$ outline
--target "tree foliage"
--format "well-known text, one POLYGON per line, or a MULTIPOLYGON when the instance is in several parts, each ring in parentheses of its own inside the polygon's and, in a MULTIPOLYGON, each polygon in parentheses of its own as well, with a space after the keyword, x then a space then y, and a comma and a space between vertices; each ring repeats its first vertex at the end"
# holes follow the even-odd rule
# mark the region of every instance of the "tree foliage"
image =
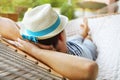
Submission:
POLYGON ((74 12, 75 9, 74 8, 73 4, 68 2, 64 2, 64 3, 61 8, 60 11, 61 14, 67 16, 69 19, 70 20, 74 18, 75 17, 74 12))
MULTIPOLYGON (((73 6, 69 5, 68 6, 66 2, 69 0, 0 0, 0 13, 16 13, 16 12, 20 14, 20 17, 23 17, 24 12, 29 8, 33 8, 34 7, 42 4, 49 3, 53 6, 51 7, 57 7, 62 8, 61 11, 61 13, 69 17, 69 19, 72 19, 74 17, 72 16, 74 11, 73 6), (67 11, 66 13, 64 12, 67 11)), ((72 0, 74 2, 78 0, 72 0)))
POLYGON ((13 5, 17 7, 18 6, 28 7, 32 7, 33 0, 12 0, 13 4, 13 5))
POLYGON ((0 0, 0 12, 10 12, 10 13, 14 11, 13 4, 11 1, 12 0, 0 0))

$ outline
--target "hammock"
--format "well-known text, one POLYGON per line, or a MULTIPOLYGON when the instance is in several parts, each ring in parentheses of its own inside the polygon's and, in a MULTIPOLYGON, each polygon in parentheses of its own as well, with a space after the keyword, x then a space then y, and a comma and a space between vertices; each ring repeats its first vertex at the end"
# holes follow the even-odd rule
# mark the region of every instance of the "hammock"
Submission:
MULTIPOLYGON (((97 80, 120 80, 120 74, 119 76, 120 72, 120 14, 118 13, 116 14, 111 14, 96 16, 88 18, 88 23, 90 30, 89 34, 90 33, 93 40, 93 41, 97 47, 98 55, 98 57, 96 61, 98 63, 99 67, 99 71, 98 75, 97 80)), ((80 19, 76 19, 69 22, 66 28, 67 37, 72 36, 78 34, 82 33, 81 32, 80 27, 81 22, 82 24, 83 18, 78 18, 80 19)))

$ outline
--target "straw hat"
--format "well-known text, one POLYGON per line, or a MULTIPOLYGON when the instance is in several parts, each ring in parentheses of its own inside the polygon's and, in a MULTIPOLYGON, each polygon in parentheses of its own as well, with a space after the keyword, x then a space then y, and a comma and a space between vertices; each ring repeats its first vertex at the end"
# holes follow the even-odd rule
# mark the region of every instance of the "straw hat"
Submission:
POLYGON ((21 26, 20 33, 24 39, 32 40, 32 41, 36 42, 37 39, 42 40, 50 38, 57 35, 58 34, 64 29, 67 22, 68 22, 68 18, 64 16, 60 15, 57 14, 52 8, 50 4, 43 4, 45 5, 38 6, 34 8, 29 11, 26 12, 23 19, 18 25, 21 26))

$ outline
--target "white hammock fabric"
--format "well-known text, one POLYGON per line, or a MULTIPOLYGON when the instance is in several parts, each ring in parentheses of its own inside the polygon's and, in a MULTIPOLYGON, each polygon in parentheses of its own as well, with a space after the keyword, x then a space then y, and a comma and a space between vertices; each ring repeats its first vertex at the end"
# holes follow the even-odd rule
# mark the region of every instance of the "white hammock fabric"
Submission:
MULTIPOLYGON (((90 28, 90 33, 94 43, 96 44, 98 52, 98 57, 96 61, 98 63, 99 67, 99 71, 98 75, 97 80, 120 80, 120 14, 115 14, 117 15, 108 15, 103 17, 91 18, 88 19, 88 24, 90 28)), ((77 19, 70 21, 67 26, 66 29, 67 36, 69 36, 80 33, 81 32, 80 27, 79 27, 82 22, 82 19, 77 19), (73 30, 70 30, 71 29, 73 30)))

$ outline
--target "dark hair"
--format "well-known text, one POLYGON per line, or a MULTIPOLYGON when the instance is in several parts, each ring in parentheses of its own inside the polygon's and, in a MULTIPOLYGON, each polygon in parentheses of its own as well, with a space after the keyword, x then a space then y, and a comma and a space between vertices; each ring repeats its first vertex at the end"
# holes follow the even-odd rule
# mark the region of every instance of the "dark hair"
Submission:
POLYGON ((51 38, 50 38, 43 40, 38 40, 38 43, 45 45, 53 45, 53 47, 57 47, 56 46, 58 42, 58 38, 61 33, 59 33, 59 34, 51 38))

